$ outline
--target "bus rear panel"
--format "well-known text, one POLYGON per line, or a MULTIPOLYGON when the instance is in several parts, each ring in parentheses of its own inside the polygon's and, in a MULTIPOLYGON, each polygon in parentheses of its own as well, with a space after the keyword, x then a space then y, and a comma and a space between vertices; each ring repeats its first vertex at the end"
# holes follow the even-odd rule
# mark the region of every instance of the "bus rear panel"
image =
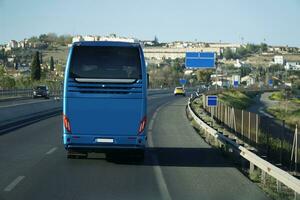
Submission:
POLYGON ((113 42, 79 42, 74 43, 70 51, 65 73, 64 88, 63 117, 63 140, 65 148, 69 151, 94 152, 101 152, 116 149, 130 149, 143 150, 147 139, 145 128, 146 124, 147 86, 146 71, 144 58, 142 50, 139 44, 135 43, 113 42))

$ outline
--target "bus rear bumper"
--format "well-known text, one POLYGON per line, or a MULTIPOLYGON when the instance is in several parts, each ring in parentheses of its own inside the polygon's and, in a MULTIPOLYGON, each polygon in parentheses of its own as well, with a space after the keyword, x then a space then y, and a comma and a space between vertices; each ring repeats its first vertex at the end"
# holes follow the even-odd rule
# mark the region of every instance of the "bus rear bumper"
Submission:
POLYGON ((63 138, 64 142, 64 146, 66 150, 71 150, 85 152, 105 152, 121 150, 144 150, 147 138, 147 137, 143 135, 144 136, 115 136, 111 137, 105 136, 105 137, 90 135, 80 135, 68 134, 64 134, 63 138), (97 143, 98 139, 110 139, 114 142, 110 143, 106 143, 98 142, 97 143))

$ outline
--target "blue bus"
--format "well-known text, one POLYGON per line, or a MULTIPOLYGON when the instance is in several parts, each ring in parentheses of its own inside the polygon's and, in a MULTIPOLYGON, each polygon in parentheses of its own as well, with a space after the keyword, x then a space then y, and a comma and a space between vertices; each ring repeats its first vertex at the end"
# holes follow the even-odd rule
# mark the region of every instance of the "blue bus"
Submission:
POLYGON ((147 137, 145 128, 147 117, 147 75, 145 62, 143 52, 140 43, 99 41, 95 42, 74 42, 70 50, 65 71, 63 105, 63 140, 64 146, 67 151, 67 157, 72 158, 80 156, 88 156, 88 152, 103 152, 108 153, 129 152, 140 159, 144 159, 144 153, 147 137))

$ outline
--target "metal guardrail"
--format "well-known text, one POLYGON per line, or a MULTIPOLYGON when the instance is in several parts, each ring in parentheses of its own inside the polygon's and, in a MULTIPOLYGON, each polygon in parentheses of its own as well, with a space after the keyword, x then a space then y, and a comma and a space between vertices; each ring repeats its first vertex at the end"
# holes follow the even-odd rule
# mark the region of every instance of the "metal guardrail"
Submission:
MULTIPOLYGON (((0 92, 0 99, 10 98, 15 97, 32 97, 33 93, 33 89, 21 89, 5 90, 1 89, 0 92)), ((62 94, 62 90, 50 90, 50 96, 60 96, 62 94)))
POLYGON ((259 168, 266 173, 293 190, 298 194, 300 194, 300 180, 291 175, 285 171, 277 167, 266 161, 237 143, 223 135, 213 128, 211 127, 207 124, 201 119, 197 116, 191 107, 191 99, 190 97, 188 104, 188 110, 192 117, 196 122, 199 125, 208 133, 220 141, 225 144, 229 144, 235 148, 235 149, 241 153, 238 154, 259 168))
MULTIPOLYGON (((8 100, 12 99, 28 97, 32 97, 33 93, 33 89, 18 89, 6 90, 0 89, 0 100, 6 99, 8 100)), ((172 89, 148 89, 148 94, 153 95, 151 94, 156 94, 169 93, 173 91, 172 89)), ((64 90, 50 90, 50 96, 53 97, 62 97, 63 91, 64 90)))

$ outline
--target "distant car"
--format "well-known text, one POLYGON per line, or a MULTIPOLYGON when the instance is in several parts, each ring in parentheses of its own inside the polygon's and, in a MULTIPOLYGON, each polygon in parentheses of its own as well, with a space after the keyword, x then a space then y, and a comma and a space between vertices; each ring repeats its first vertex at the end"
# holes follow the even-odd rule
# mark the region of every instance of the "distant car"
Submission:
POLYGON ((176 96, 177 95, 181 95, 185 96, 185 91, 183 87, 176 87, 174 90, 174 95, 176 96))
POLYGON ((33 90, 33 98, 42 97, 46 98, 47 99, 50 97, 49 92, 49 91, 48 87, 44 85, 42 85, 35 87, 33 90))

